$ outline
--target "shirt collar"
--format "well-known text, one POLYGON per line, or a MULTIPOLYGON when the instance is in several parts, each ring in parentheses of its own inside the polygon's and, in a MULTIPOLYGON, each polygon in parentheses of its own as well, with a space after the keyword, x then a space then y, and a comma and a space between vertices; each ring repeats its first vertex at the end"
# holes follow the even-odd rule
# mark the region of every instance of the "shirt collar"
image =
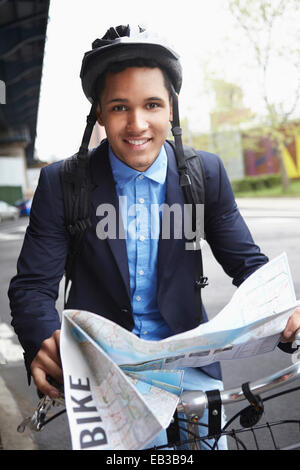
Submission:
POLYGON ((130 167, 117 158, 114 153, 110 145, 109 146, 109 158, 112 170, 115 183, 122 187, 134 180, 137 177, 142 174, 147 178, 156 182, 160 184, 164 184, 166 179, 167 167, 167 153, 163 145, 158 156, 151 166, 144 172, 140 172, 130 167))

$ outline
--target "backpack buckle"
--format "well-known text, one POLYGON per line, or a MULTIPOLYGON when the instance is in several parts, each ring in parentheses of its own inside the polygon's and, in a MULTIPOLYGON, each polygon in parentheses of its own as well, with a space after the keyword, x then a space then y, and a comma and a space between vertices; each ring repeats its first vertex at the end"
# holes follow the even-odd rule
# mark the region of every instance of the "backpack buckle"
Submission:
POLYGON ((91 226, 91 222, 89 218, 85 218, 87 219, 78 220, 75 224, 66 226, 69 233, 72 237, 74 236, 82 233, 91 226))
POLYGON ((204 276, 201 276, 200 279, 195 281, 195 284, 196 288, 203 288, 208 285, 209 285, 208 281, 208 277, 204 276))

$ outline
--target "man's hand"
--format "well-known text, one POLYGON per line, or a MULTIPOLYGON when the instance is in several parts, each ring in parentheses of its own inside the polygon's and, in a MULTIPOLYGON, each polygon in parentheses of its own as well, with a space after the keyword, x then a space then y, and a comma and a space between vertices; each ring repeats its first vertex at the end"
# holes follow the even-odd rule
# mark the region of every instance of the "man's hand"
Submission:
POLYGON ((31 371, 34 382, 40 392, 53 398, 58 398, 60 394, 59 390, 49 383, 46 379, 47 375, 51 376, 57 383, 63 383, 63 377, 60 356, 60 330, 56 330, 51 337, 43 341, 40 349, 31 364, 31 371))
POLYGON ((281 336, 281 340, 280 341, 284 343, 289 342, 294 342, 296 338, 297 333, 300 333, 300 307, 298 307, 295 311, 290 317, 284 330, 281 336))

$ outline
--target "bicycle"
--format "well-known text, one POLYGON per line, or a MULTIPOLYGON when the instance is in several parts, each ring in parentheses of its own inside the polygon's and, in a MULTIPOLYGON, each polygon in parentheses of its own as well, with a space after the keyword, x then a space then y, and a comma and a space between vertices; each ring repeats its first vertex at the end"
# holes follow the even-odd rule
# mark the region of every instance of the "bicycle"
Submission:
MULTIPOLYGON (((215 394, 211 400, 209 392, 184 391, 181 396, 181 401, 176 410, 186 413, 188 431, 191 436, 188 442, 193 450, 200 450, 203 442, 214 450, 218 449, 218 441, 222 436, 226 436, 232 439, 237 450, 250 450, 248 445, 243 441, 241 436, 247 434, 251 434, 253 441, 250 449, 260 450, 260 438, 258 432, 264 430, 268 432, 273 449, 278 450, 287 450, 300 449, 300 415, 298 419, 283 419, 275 421, 258 424, 263 416, 264 408, 264 403, 270 400, 275 399, 282 395, 300 391, 300 385, 266 397, 262 400, 261 395, 270 391, 288 384, 295 380, 300 378, 300 361, 287 368, 279 371, 262 379, 250 383, 246 383, 239 387, 225 390, 215 394), (274 432, 275 427, 281 427, 285 425, 295 426, 296 430, 298 441, 291 445, 283 447, 280 447, 277 441, 277 437, 274 432), (248 401, 248 405, 240 410, 221 427, 220 406, 235 404, 244 400, 248 401), (208 432, 206 436, 199 436, 197 432, 199 425, 203 425, 200 420, 205 409, 209 410, 210 416, 215 414, 216 420, 208 424, 208 432), (240 417, 240 427, 238 428, 231 426, 240 417), (214 440, 213 446, 208 444, 208 440, 214 440)), ((178 443, 171 443, 177 445, 182 446, 183 442, 178 443)))
MULTIPOLYGON (((264 403, 270 400, 275 399, 282 395, 300 391, 300 386, 290 388, 266 397, 262 400, 261 395, 288 384, 300 378, 300 360, 291 366, 259 380, 245 383, 238 387, 219 391, 184 391, 181 396, 174 421, 178 422, 179 429, 185 426, 187 437, 181 440, 174 436, 174 432, 168 432, 169 441, 165 444, 148 450, 159 450, 163 449, 180 450, 185 445, 190 450, 201 450, 204 445, 211 450, 218 450, 218 440, 223 436, 231 439, 234 447, 228 442, 230 450, 261 450, 261 442, 260 432, 263 431, 270 436, 270 443, 268 449, 285 450, 300 449, 300 416, 295 419, 284 419, 268 422, 260 423, 264 413, 264 403), (280 446, 274 429, 281 429, 285 426, 294 427, 297 441, 288 446, 280 446), (221 421, 221 407, 237 403, 247 401, 247 406, 241 409, 222 426, 221 421), (209 420, 208 425, 200 422, 206 408, 209 413, 209 420), (207 433, 205 436, 199 436, 199 426, 207 426, 207 433), (253 443, 245 442, 245 435, 251 435, 253 443), (240 421, 240 427, 232 427, 239 417, 240 421), (184 412, 185 418, 177 417, 184 412)), ((51 409, 64 404, 63 389, 62 390, 62 397, 54 400, 44 395, 40 400, 37 407, 32 416, 25 418, 18 428, 18 432, 23 432, 26 426, 35 431, 41 431, 46 425, 65 412, 65 408, 46 419, 47 415, 51 409)), ((172 430, 174 423, 169 427, 172 430)))

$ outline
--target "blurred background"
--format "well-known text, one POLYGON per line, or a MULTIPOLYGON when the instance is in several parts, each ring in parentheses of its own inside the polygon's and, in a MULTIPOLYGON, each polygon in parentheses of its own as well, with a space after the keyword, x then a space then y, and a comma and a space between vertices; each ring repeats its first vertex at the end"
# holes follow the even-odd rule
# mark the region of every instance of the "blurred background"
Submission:
MULTIPOLYGON (((257 242, 271 259, 283 251, 287 251, 298 300, 300 289, 299 263, 300 198, 300 0, 185 0, 153 0, 146 2, 136 0, 105 2, 98 0, 73 1, 69 0, 0 0, 0 310, 0 445, 7 449, 33 448, 48 449, 69 449, 70 443, 66 431, 66 417, 43 434, 20 436, 15 431, 19 420, 31 412, 37 401, 34 386, 28 388, 23 361, 23 352, 11 327, 7 291, 9 281, 16 271, 16 264, 28 222, 32 198, 37 184, 41 167, 74 154, 79 147, 90 106, 82 91, 79 75, 83 56, 97 37, 102 37, 110 26, 133 23, 148 27, 166 38, 181 57, 184 72, 180 103, 180 113, 185 143, 220 155, 227 170, 239 207, 257 242), (14 410, 7 418, 7 409, 14 410)), ((291 364, 291 357, 278 350, 264 356, 223 363, 225 385, 236 385, 246 380, 253 380, 291 364)), ((203 251, 205 271, 211 285, 204 290, 204 301, 210 317, 218 313, 230 299, 235 290, 206 245, 203 251)), ((273 416, 300 416, 300 399, 292 394, 288 402, 285 397, 272 408, 273 416)), ((104 131, 96 123, 90 144, 94 148, 105 136, 104 131)), ((59 296, 58 311, 62 311, 62 295, 59 296)), ((283 434, 288 439, 289 431, 283 434)))
MULTIPOLYGON (((292 194, 300 191, 297 181, 300 177, 299 143, 300 133, 300 51, 299 44, 300 0, 255 0, 250 4, 244 0, 213 0, 209 2, 190 0, 184 3, 180 0, 154 0, 142 7, 138 0, 108 2, 104 5, 98 0, 74 1, 68 0, 34 1, 0 0, 0 199, 10 203, 31 196, 36 186, 40 166, 72 155, 78 149, 89 109, 89 104, 82 92, 79 74, 84 52, 90 50, 92 41, 103 35, 110 26, 133 22, 147 27, 165 37, 181 57, 184 73, 183 87, 180 97, 181 120, 186 143, 220 154, 236 192, 270 189, 275 195, 283 190, 292 194)), ((104 131, 96 124, 90 146, 94 146, 104 137, 104 131)))

